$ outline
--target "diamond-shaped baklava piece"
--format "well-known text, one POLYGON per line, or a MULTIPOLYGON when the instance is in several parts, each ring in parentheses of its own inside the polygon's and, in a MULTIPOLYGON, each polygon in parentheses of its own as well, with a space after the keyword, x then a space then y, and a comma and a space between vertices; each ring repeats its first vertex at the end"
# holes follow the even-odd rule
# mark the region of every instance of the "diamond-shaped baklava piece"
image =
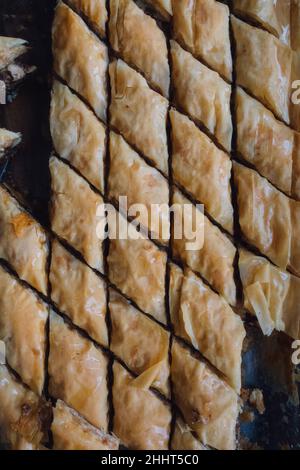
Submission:
POLYGON ((171 17, 173 12, 172 5, 172 0, 145 0, 146 3, 150 5, 160 14, 162 18, 166 20, 170 20, 171 17))
POLYGON ((58 400, 54 409, 53 410, 54 418, 51 427, 53 438, 54 450, 118 450, 119 444, 116 438, 96 428, 89 423, 74 410, 66 405, 63 401, 58 400))
POLYGON ((239 223, 243 234, 247 241, 257 248, 265 255, 281 268, 285 269, 289 263, 290 255, 292 226, 291 225, 291 218, 289 198, 283 194, 270 184, 267 180, 263 178, 255 171, 236 163, 234 165, 234 177, 237 190, 237 194, 239 213, 239 223))
POLYGON ((241 156, 251 164, 257 168, 259 172, 273 183, 277 187, 288 194, 297 193, 300 197, 300 171, 293 172, 293 161, 296 168, 300 168, 300 140, 291 129, 275 119, 274 115, 261 104, 247 94, 241 88, 237 88, 236 101, 237 127, 237 149, 241 156))
POLYGON ((105 128, 83 102, 64 85, 55 80, 53 87, 51 103, 50 125, 53 144, 56 151, 59 156, 67 161, 98 189, 104 193, 104 164, 106 141, 106 135, 105 128))
POLYGON ((90 30, 79 16, 63 3, 59 2, 56 8, 52 32, 52 43, 54 62, 54 71, 63 79, 78 93, 85 99, 94 110, 98 117, 105 121, 107 109, 107 82, 106 78, 108 63, 108 55, 107 48, 90 30))
POLYGON ((121 443, 130 449, 141 450, 167 450, 169 441, 171 418, 171 411, 168 405, 160 399, 151 391, 147 387, 136 381, 140 380, 133 377, 118 363, 114 361, 113 372, 114 377, 113 386, 113 396, 114 416, 113 433, 120 439, 121 443))
POLYGON ((49 393, 55 398, 61 399, 85 417, 93 425, 106 431, 108 426, 107 375, 107 358, 100 349, 96 348, 91 341, 82 336, 55 313, 51 312, 50 321, 50 341, 49 368, 49 393))
POLYGON ((166 97, 168 97, 169 91, 170 77, 167 42, 164 33, 158 26, 155 20, 141 9, 136 4, 133 0, 114 0, 110 5, 110 42, 113 48, 122 58, 126 62, 137 68, 142 73, 152 86, 166 97))
POLYGON ((168 109, 168 101, 149 87, 145 79, 121 60, 116 60, 110 64, 111 91, 112 97, 110 109, 110 123, 115 128, 124 136, 126 140, 136 148, 160 170, 167 175, 168 171, 168 155, 167 134, 166 130, 168 109))
POLYGON ((0 400, 1 404, 0 411, 0 439, 1 445, 7 447, 12 450, 36 450, 40 446, 50 420, 50 408, 45 401, 26 387, 9 371, 5 365, 0 365, 0 400))
POLYGON ((195 56, 202 60, 228 80, 232 79, 232 64, 231 49, 229 31, 229 10, 228 6, 214 0, 173 0, 173 27, 175 38, 195 56))
POLYGON ((67 0, 67 2, 79 12, 82 13, 88 22, 93 28, 101 37, 105 37, 106 33, 106 24, 108 16, 107 11, 106 4, 106 0, 67 0))
POLYGON ((235 305, 236 301, 236 288, 234 278, 234 271, 233 266, 236 253, 236 248, 225 234, 223 234, 217 226, 213 225, 205 215, 176 189, 175 190, 173 196, 174 225, 172 231, 172 248, 175 258, 180 259, 187 264, 190 268, 199 273, 209 282, 216 291, 223 295, 231 305, 235 305), (187 226, 193 226, 196 233, 202 231, 202 243, 197 248, 196 246, 189 250, 188 244, 192 242, 191 237, 187 232, 187 226), (182 235, 174 229, 179 226, 182 227, 182 235))
POLYGON ((165 294, 165 279, 167 255, 164 251, 159 249, 154 243, 137 231, 133 224, 129 224, 120 213, 116 211, 112 211, 108 218, 109 222, 109 229, 110 243, 108 259, 109 280, 119 289, 137 304, 140 309, 149 314, 162 323, 166 323, 165 294))
POLYGON ((195 58, 188 52, 181 48, 177 42, 171 40, 172 70, 172 83, 174 91, 175 104, 178 106, 194 120, 204 126, 217 140, 225 149, 230 151, 231 147, 232 131, 232 124, 230 108, 231 90, 231 86, 224 81, 217 73, 211 70, 195 58))
POLYGON ((16 147, 21 142, 22 138, 20 133, 13 132, 3 128, 0 128, 0 159, 8 152, 12 149, 16 147))
POLYGON ((169 198, 169 189, 167 180, 155 169, 146 163, 124 140, 120 135, 110 132, 110 167, 108 181, 108 186, 109 198, 119 202, 119 198, 123 196, 127 196, 128 215, 138 220, 144 228, 148 229, 151 234, 151 238, 167 243, 170 237, 169 198), (141 205, 145 207, 138 207, 141 205))
POLYGON ((196 126, 196 125, 185 116, 172 109, 170 113, 172 128, 172 165, 174 181, 187 190, 194 198, 205 206, 205 210, 222 226, 231 233, 233 232, 233 210, 231 198, 231 188, 230 184, 232 164, 228 155, 224 152, 216 147, 210 139, 201 131, 196 126))
POLYGON ((221 372, 226 376, 229 384, 239 393, 241 385, 241 374, 242 348, 245 332, 241 319, 233 311, 225 300, 213 291, 197 276, 187 269, 184 273, 179 267, 171 264, 171 280, 169 297, 171 318, 176 335, 183 338, 189 342, 198 350, 221 372))
POLYGON ((289 113, 289 101, 291 81, 292 57, 292 51, 274 36, 267 32, 252 26, 232 16, 232 23, 236 46, 236 70, 237 84, 243 87, 274 112, 276 116, 288 123, 290 122, 289 113))
POLYGON ((244 291, 245 308, 256 316, 264 334, 269 335, 275 330, 279 331, 283 331, 295 339, 300 339, 300 317, 299 313, 300 291, 300 280, 299 278, 277 268, 264 258, 255 255, 242 249, 239 258, 239 268, 244 291))
POLYGON ((169 395, 169 333, 155 322, 150 319, 135 308, 123 297, 111 289, 110 296, 109 307, 112 325, 111 334, 111 342, 110 347, 114 354, 122 360, 132 372, 138 375, 140 380, 158 389, 167 396, 169 395))
POLYGON ((236 427, 239 410, 238 395, 203 362, 192 356, 188 349, 182 346, 176 340, 172 347, 172 353, 171 374, 175 401, 182 413, 186 422, 197 434, 204 445, 208 445, 220 450, 234 450, 236 446, 236 427))
POLYGON ((186 425, 181 418, 177 418, 175 423, 174 430, 172 437, 171 448, 176 451, 189 450, 198 451, 207 450, 193 434, 190 427, 186 425))
POLYGON ((50 271, 51 294, 51 298, 62 312, 71 318, 72 322, 84 330, 96 341, 103 345, 108 345, 108 337, 106 321, 106 286, 104 281, 98 276, 87 266, 77 259, 64 248, 58 241, 54 240, 52 244, 52 251, 50 271))
POLYGON ((233 5, 235 13, 240 15, 246 19, 249 19, 260 25, 278 38, 284 43, 289 46, 290 44, 290 37, 291 29, 290 25, 291 19, 291 3, 297 4, 296 2, 288 0, 264 1, 266 0, 233 0, 233 5))
POLYGON ((65 164, 53 156, 50 160, 51 184, 52 191, 51 202, 51 222, 52 230, 60 237, 64 239, 79 252, 81 253, 90 266, 100 271, 103 271, 103 258, 102 245, 104 234, 104 228, 100 229, 102 217, 103 198, 91 189, 88 183, 65 164))
POLYGON ((0 186, 0 257, 6 260, 17 273, 19 277, 44 294, 47 292, 47 275, 46 270, 47 266, 48 249, 47 238, 45 232, 37 221, 34 220, 2 186, 0 186))
POLYGON ((25 287, 1 267, 0 270, 0 339, 5 342, 7 363, 18 373, 24 383, 28 385, 34 392, 41 394, 44 386, 45 370, 46 326, 48 315, 48 306, 42 301, 38 297, 31 289, 25 287))

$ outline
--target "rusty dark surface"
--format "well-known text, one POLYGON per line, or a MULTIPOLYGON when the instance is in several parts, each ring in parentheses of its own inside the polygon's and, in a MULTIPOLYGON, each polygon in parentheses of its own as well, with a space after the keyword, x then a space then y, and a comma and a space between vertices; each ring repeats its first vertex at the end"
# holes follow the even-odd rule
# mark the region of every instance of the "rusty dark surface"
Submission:
MULTIPOLYGON (((23 133, 23 143, 7 165, 0 166, 0 178, 18 193, 18 197, 29 207, 36 218, 47 226, 50 181, 48 167, 48 161, 51 151, 51 141, 49 133, 49 108, 51 81, 51 40, 50 31, 55 0, 0 0, 0 35, 23 37, 29 41, 32 48, 28 57, 29 63, 37 65, 37 71, 20 87, 14 100, 6 105, 0 105, 0 126, 23 133)), ((260 416, 256 411, 254 421, 240 424, 240 448, 283 449, 300 449, 300 423, 299 386, 295 380, 295 368, 292 367, 291 358, 292 353, 291 342, 285 335, 276 333, 269 338, 264 337, 256 323, 247 323, 247 337, 243 362, 243 387, 249 389, 257 388, 263 390, 266 412, 260 416)))

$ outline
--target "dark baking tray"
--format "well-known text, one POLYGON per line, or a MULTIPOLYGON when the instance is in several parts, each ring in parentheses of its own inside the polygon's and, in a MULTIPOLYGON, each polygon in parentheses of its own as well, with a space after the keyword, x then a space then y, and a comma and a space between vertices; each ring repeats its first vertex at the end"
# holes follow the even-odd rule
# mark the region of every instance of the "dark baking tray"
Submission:
MULTIPOLYGON (((27 79, 18 91, 17 96, 10 104, 0 105, 0 127, 6 127, 12 130, 21 131, 23 135, 22 145, 8 163, 2 162, 0 169, 0 178, 18 193, 20 199, 29 207, 36 218, 48 227, 48 211, 50 180, 48 168, 48 162, 51 151, 51 143, 48 118, 51 82, 51 25, 55 0, 0 0, 0 35, 23 37, 29 41, 32 47, 27 60, 37 66, 37 72, 27 79)), ((262 390, 264 396, 266 411, 262 416, 255 412, 255 421, 246 423, 241 420, 239 444, 240 448, 282 449, 300 449, 300 425, 299 386, 296 382, 296 371, 291 362, 291 340, 282 334, 275 333, 269 338, 264 337, 256 323, 248 320, 246 324, 247 334, 243 359, 243 387, 249 389, 257 388, 262 390)))

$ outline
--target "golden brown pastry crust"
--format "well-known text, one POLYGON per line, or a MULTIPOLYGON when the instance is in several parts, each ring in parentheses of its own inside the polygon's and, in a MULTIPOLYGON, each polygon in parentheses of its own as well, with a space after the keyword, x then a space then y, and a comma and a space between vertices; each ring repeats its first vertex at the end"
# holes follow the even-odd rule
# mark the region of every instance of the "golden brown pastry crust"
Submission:
POLYGON ((48 306, 38 298, 36 294, 28 288, 26 288, 1 267, 0 270, 0 339, 5 342, 7 363, 19 374, 23 382, 29 386, 33 391, 40 395, 42 392, 44 384, 45 372, 46 326, 48 315, 48 306))
MULTIPOLYGON (((173 304, 171 310, 171 319, 174 326, 175 334, 191 343, 198 350, 221 372, 226 376, 229 384, 239 394, 241 386, 241 371, 242 351, 243 341, 245 337, 245 331, 243 323, 238 315, 236 315, 224 299, 216 294, 207 286, 202 281, 202 280, 187 269, 184 273, 178 268, 171 265, 171 279, 175 279, 175 286, 180 284, 180 291, 175 294, 179 300, 179 305, 173 304)), ((172 298, 172 285, 171 283, 170 298, 172 298)))
MULTIPOLYGON (((237 149, 244 159, 257 168, 259 172, 280 189, 290 195, 292 192, 292 184, 297 175, 293 175, 293 157, 297 146, 295 133, 291 129, 275 119, 274 115, 261 104, 247 94, 240 88, 238 88, 236 98, 237 128, 237 149)), ((294 181, 295 186, 300 184, 300 182, 294 181)))
POLYGON ((135 379, 119 364, 115 362, 113 368, 114 380, 113 389, 114 422, 113 431, 123 444, 131 449, 140 450, 167 450, 169 438, 171 418, 171 412, 168 406, 149 390, 142 388, 135 384, 135 379))
POLYGON ((107 100, 107 91, 106 76, 108 64, 108 55, 107 48, 87 27, 81 18, 68 7, 60 1, 55 11, 55 16, 52 31, 52 45, 54 61, 54 69, 57 74, 69 84, 69 86, 82 96, 94 110, 97 116, 106 122, 107 100))
POLYGON ((228 155, 216 147, 208 137, 196 127, 194 123, 185 116, 172 109, 170 114, 172 129, 172 161, 173 177, 176 182, 187 190, 194 198, 205 206, 205 210, 222 226, 231 233, 233 232, 233 210, 231 198, 231 188, 230 184, 232 164, 228 155))
POLYGON ((175 402, 183 414, 185 421, 197 434, 204 445, 208 445, 220 450, 234 450, 236 447, 236 428, 238 413, 238 397, 234 391, 222 380, 215 375, 204 362, 200 361, 191 355, 189 351, 177 342, 173 342, 172 353, 171 373, 175 402))
POLYGON ((82 13, 91 25, 96 32, 102 37, 106 37, 106 24, 108 16, 107 11, 106 4, 106 0, 67 0, 67 4, 68 3, 78 11, 82 13))
POLYGON ((234 0, 233 5, 235 13, 239 14, 246 18, 253 20, 280 39, 286 45, 290 46, 291 24, 290 26, 291 18, 291 0, 285 0, 268 1, 262 0, 234 0))
POLYGON ((121 60, 118 60, 111 63, 109 67, 111 83, 111 90, 110 121, 111 125, 119 131, 131 145, 135 147, 146 157, 160 170, 164 173, 168 175, 168 152, 166 126, 167 122, 168 102, 165 98, 149 88, 145 79, 121 60))
MULTIPOLYGON (((236 305, 236 290, 233 265, 236 252, 236 248, 226 236, 220 230, 217 226, 213 225, 207 217, 203 215, 203 225, 204 235, 203 246, 197 250, 190 250, 186 249, 187 240, 183 235, 182 239, 176 239, 173 232, 172 237, 172 245, 173 255, 186 263, 190 268, 199 273, 211 284, 214 289, 222 295, 232 305, 236 305)), ((179 218, 181 215, 179 209, 186 204, 191 204, 176 188, 173 195, 173 204, 176 204, 175 208, 174 217, 179 218)), ((195 211, 198 210, 193 204, 192 210, 192 214, 189 220, 196 220, 195 211)), ((185 214, 185 223, 188 223, 188 215, 185 214)))
POLYGON ((287 123, 290 124, 289 109, 289 103, 292 61, 292 51, 275 37, 269 33, 247 24, 232 16, 232 23, 236 46, 236 70, 237 84, 243 87, 247 90, 275 113, 275 115, 287 123))
POLYGON ((217 73, 209 69, 204 65, 193 57, 190 53, 181 48, 177 42, 171 40, 172 70, 172 81, 175 103, 194 120, 204 125, 208 130, 226 150, 230 151, 231 147, 232 131, 232 123, 230 109, 231 86, 224 81, 217 73))
POLYGON ((49 363, 48 367, 49 371, 49 392, 55 398, 60 398, 77 411, 93 425, 106 431, 108 426, 107 379, 107 358, 100 350, 94 346, 92 342, 80 335, 76 330, 72 328, 60 317, 51 311, 50 320, 50 346, 49 363))
POLYGON ((190 428, 183 422, 181 418, 177 418, 175 424, 174 433, 173 431, 171 446, 172 450, 180 451, 185 450, 190 450, 197 451, 208 450, 200 442, 192 433, 190 428))
POLYGON ((133 0, 114 0, 110 5, 110 42, 114 50, 129 64, 131 64, 138 69, 142 73, 152 86, 166 97, 169 95, 170 75, 167 44, 165 36, 163 32, 152 17, 144 13, 142 9, 137 6, 133 0))
POLYGON ((299 0, 291 0, 291 45, 292 49, 298 52, 300 51, 300 30, 299 26, 300 22, 300 5, 299 0))
POLYGON ((167 396, 169 395, 169 333, 156 323, 145 316, 136 309, 124 298, 111 289, 109 305, 112 326, 111 335, 111 342, 110 347, 114 354, 120 358, 127 366, 131 371, 140 376, 149 375, 149 383, 167 396))
POLYGON ((52 191, 51 202, 51 222, 52 230, 60 237, 64 239, 72 246, 81 253, 90 266, 100 271, 103 271, 103 260, 102 243, 104 234, 99 232, 98 227, 100 220, 98 209, 103 205, 103 199, 91 189, 88 183, 65 164, 56 158, 52 156, 50 160, 51 184, 52 191))
POLYGON ((16 133, 3 128, 0 128, 0 159, 4 156, 6 152, 17 146, 21 141, 22 140, 21 135, 20 133, 16 133))
POLYGON ((6 37, 0 37, 0 70, 4 69, 10 64, 15 61, 18 57, 25 53, 28 49, 27 45, 27 41, 18 38, 6 37))
MULTIPOLYGON (((133 232, 133 236, 137 235, 140 239, 133 239, 130 235, 126 240, 119 237, 112 239, 110 234, 110 245, 108 259, 109 280, 138 305, 140 309, 149 314, 162 323, 166 324, 165 297, 165 277, 167 256, 165 252, 161 250, 147 238, 136 232, 136 228, 131 224, 129 224, 120 213, 120 217, 118 221, 117 220, 119 231, 122 232, 122 226, 133 232)), ((112 223, 109 217, 109 230, 112 231, 112 223)))
POLYGON ((175 39, 182 44, 194 55, 219 73, 229 81, 232 77, 232 64, 231 49, 229 33, 229 10, 228 6, 214 0, 173 0, 173 27, 175 39))
POLYGON ((239 268, 244 291, 244 295, 245 301, 244 305, 247 310, 256 315, 262 328, 264 333, 268 335, 275 329, 278 331, 283 331, 295 339, 300 339, 300 314, 299 316, 300 279, 274 266, 264 258, 256 256, 242 249, 239 254, 239 268))
POLYGON ((111 435, 107 434, 91 425, 80 416, 76 411, 69 407, 62 401, 58 400, 54 409, 53 410, 54 417, 51 428, 54 443, 53 448, 56 450, 118 450, 119 444, 117 439, 111 435))
POLYGON ((0 439, 1 445, 7 446, 12 450, 38 449, 44 436, 46 422, 49 417, 49 410, 46 403, 37 395, 30 390, 15 378, 5 365, 0 365, 0 400, 1 404, 0 411, 0 439))
POLYGON ((170 21, 168 20, 170 20, 173 13, 172 2, 172 0, 145 0, 145 2, 152 6, 155 9, 159 12, 163 19, 170 21))
POLYGON ((151 232, 151 237, 166 244, 170 237, 170 221, 168 205, 169 203, 169 189, 167 180, 155 169, 146 163, 125 141, 121 136, 111 131, 110 136, 110 167, 108 181, 108 186, 109 198, 118 201, 120 196, 127 196, 128 209, 135 204, 142 204, 148 209, 147 214, 139 213, 138 217, 140 224, 151 232), (151 217, 151 211, 155 211, 153 217, 151 217))
POLYGON ((104 346, 108 346, 108 337, 106 321, 106 286, 104 281, 98 276, 87 266, 70 254, 58 241, 54 240, 52 244, 52 250, 50 272, 51 294, 51 298, 62 312, 70 317, 72 322, 84 330, 95 340, 104 346))
POLYGON ((51 103, 50 125, 53 144, 58 155, 69 162, 73 166, 88 180, 103 193, 104 191, 104 164, 106 140, 106 135, 105 128, 83 102, 64 85, 55 80, 53 87, 51 103))
POLYGON ((34 220, 2 186, 0 186, 0 257, 6 260, 17 273, 19 277, 44 294, 47 294, 47 272, 46 274, 48 251, 48 245, 46 233, 42 228, 39 223, 34 220))
POLYGON ((290 258, 292 226, 290 208, 290 200, 270 184, 267 180, 263 178, 254 171, 239 164, 234 163, 234 177, 238 195, 239 217, 239 223, 243 234, 247 241, 257 248, 272 261, 280 267, 284 269, 288 266, 290 258))

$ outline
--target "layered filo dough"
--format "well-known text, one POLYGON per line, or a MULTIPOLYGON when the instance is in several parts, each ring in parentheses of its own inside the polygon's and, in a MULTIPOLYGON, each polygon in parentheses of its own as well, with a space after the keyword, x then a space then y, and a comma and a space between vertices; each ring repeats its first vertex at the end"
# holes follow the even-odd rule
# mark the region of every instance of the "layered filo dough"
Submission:
POLYGON ((256 316, 264 334, 269 336, 274 330, 283 331, 294 339, 300 339, 300 315, 299 311, 300 293, 300 279, 280 269, 273 265, 266 259, 255 255, 245 250, 241 250, 239 254, 239 269, 244 291, 244 305, 247 310, 256 316))
POLYGON ((0 257, 7 261, 17 274, 22 279, 44 294, 47 294, 47 275, 46 271, 47 267, 48 247, 46 234, 40 224, 33 219, 25 210, 20 207, 18 203, 3 186, 0 186, 0 257))
POLYGON ((226 79, 231 81, 232 75, 232 65, 231 48, 229 32, 229 9, 227 5, 214 0, 173 0, 173 29, 175 39, 190 51, 196 57, 202 60, 226 79))
POLYGON ((197 451, 208 450, 195 436, 191 431, 191 429, 182 419, 178 417, 175 422, 174 431, 172 437, 171 445, 171 449, 177 451, 188 450, 197 451))
POLYGON ((166 37, 153 18, 145 13, 133 0, 115 0, 110 3, 110 42, 112 47, 121 57, 126 62, 137 68, 145 77, 152 86, 166 97, 169 95, 170 73, 169 69, 168 52, 166 37))
POLYGON ((299 31, 300 5, 298 0, 278 0, 274 1, 266 0, 234 0, 233 3, 234 11, 237 15, 241 15, 243 18, 251 20, 273 34, 285 44, 296 50, 299 45, 297 42, 299 31))
POLYGON ((111 339, 110 348, 114 354, 122 360, 132 372, 138 375, 138 381, 146 386, 156 388, 168 397, 169 395, 169 334, 166 330, 133 307, 126 299, 111 289, 110 292, 109 307, 111 320, 111 339))
POLYGON ((230 184, 232 164, 228 155, 217 147, 214 144, 189 118, 173 109, 170 112, 172 131, 172 162, 173 178, 175 182, 186 189, 194 198, 205 206, 205 210, 222 226, 229 232, 233 233, 233 210, 231 196, 231 188, 230 184))
POLYGON ((289 198, 278 190, 256 172, 235 162, 234 167, 234 177, 237 190, 237 196, 239 212, 239 222, 241 229, 243 235, 249 243, 257 248, 260 252, 268 257, 274 264, 283 269, 290 268, 295 274, 300 275, 299 215, 300 217, 300 203, 289 198))
POLYGON ((109 198, 115 200, 118 204, 121 211, 121 197, 127 197, 127 212, 128 216, 138 220, 141 225, 148 230, 152 238, 160 241, 166 245, 170 237, 169 195, 168 181, 162 176, 160 172, 146 163, 126 142, 121 136, 111 131, 110 136, 110 166, 108 180, 108 190, 109 198))
POLYGON ((53 410, 53 420, 51 428, 53 439, 53 449, 55 450, 118 450, 119 444, 118 439, 93 426, 89 423, 73 409, 69 407, 62 401, 58 400, 54 409, 53 410))
POLYGON ((172 72, 172 84, 175 104, 194 120, 204 126, 217 140, 226 150, 230 151, 231 147, 232 131, 232 124, 230 108, 231 90, 231 86, 227 83, 215 72, 211 70, 192 56, 193 55, 181 48, 177 42, 171 40, 172 72))
POLYGON ((139 383, 139 378, 135 378, 125 370, 125 368, 115 361, 113 367, 113 403, 114 409, 113 432, 120 440, 122 444, 130 449, 141 450, 167 450, 169 441, 171 418, 171 411, 169 406, 159 398, 143 384, 139 383))
POLYGON ((190 353, 188 349, 183 346, 174 340, 172 347, 171 375, 175 402, 183 415, 185 421, 190 428, 195 431, 202 443, 219 450, 234 450, 236 447, 236 427, 239 411, 238 396, 230 386, 213 372, 205 362, 199 360, 190 353))
POLYGON ((108 16, 106 5, 106 0, 67 0, 67 3, 74 8, 80 13, 84 15, 85 18, 97 34, 99 34, 101 38, 106 36, 106 24, 108 16))
POLYGON ((24 54, 28 49, 28 45, 27 41, 19 38, 7 37, 0 36, 0 72, 14 62, 17 58, 24 54))
POLYGON ((139 232, 132 223, 128 223, 122 215, 116 211, 112 210, 108 217, 110 243, 109 244, 109 254, 107 259, 108 265, 109 280, 128 297, 135 302, 140 309, 149 314, 162 323, 166 324, 165 291, 165 279, 167 256, 165 252, 161 250, 151 241, 139 232))
POLYGON ((93 343, 81 335, 69 325, 59 316, 51 311, 50 320, 50 344, 49 363, 48 367, 49 371, 49 393, 55 398, 60 399, 78 412, 88 421, 93 425, 106 431, 108 426, 107 377, 107 358, 101 350, 95 347, 93 343))
POLYGON ((236 72, 237 84, 243 87, 264 104, 273 111, 275 115, 288 124, 290 123, 289 104, 291 88, 291 79, 293 56, 292 50, 288 47, 280 42, 276 37, 267 32, 252 26, 232 16, 232 23, 236 46, 236 72))
POLYGON ((9 371, 5 365, 0 365, 0 400, 1 404, 0 411, 0 439, 1 445, 10 450, 38 450, 44 438, 50 416, 49 408, 45 401, 25 386, 9 371))
POLYGON ((57 81, 54 81, 51 102, 50 125, 52 139, 55 150, 60 157, 66 160, 100 191, 104 193, 104 163, 106 143, 106 133, 104 125, 99 121, 91 110, 66 86, 57 81))
POLYGON ((75 324, 85 331, 96 341, 104 346, 108 346, 108 337, 106 321, 106 307, 107 295, 105 282, 89 267, 77 259, 61 245, 57 240, 52 241, 52 251, 50 271, 51 294, 51 298, 58 307, 60 311, 67 315, 72 321, 75 324))
POLYGON ((162 18, 166 20, 170 20, 172 16, 173 13, 172 0, 145 0, 145 2, 151 6, 160 14, 162 18))
POLYGON ((20 133, 13 132, 3 128, 0 128, 0 159, 9 151, 16 147, 18 145, 19 145, 22 139, 20 133))
POLYGON ((170 276, 171 280, 169 297, 171 318, 174 328, 175 334, 189 342, 199 351, 225 376, 229 385, 239 393, 241 386, 241 369, 243 341, 245 337, 245 330, 242 321, 225 300, 213 291, 197 276, 189 270, 182 271, 179 267, 172 265, 170 276))
POLYGON ((236 97, 237 137, 237 149, 241 157, 255 167, 264 176, 272 183, 282 191, 299 199, 300 197, 300 142, 299 135, 287 126, 277 120, 271 112, 256 100, 251 97, 240 88, 238 87, 236 97))
POLYGON ((92 190, 88 183, 78 175, 67 165, 55 157, 51 157, 50 162, 51 184, 52 193, 51 198, 51 222, 52 230, 60 237, 65 240, 80 253, 91 267, 101 271, 103 270, 103 257, 102 244, 104 236, 105 224, 101 224, 103 212, 102 210, 104 202, 101 196, 92 190))
POLYGON ((138 150, 156 166, 160 170, 165 174, 168 174, 168 150, 166 126, 167 126, 168 102, 165 98, 151 89, 142 75, 135 71, 121 60, 114 60, 109 67, 111 87, 110 124, 122 134, 126 140, 138 150))
POLYGON ((233 266, 236 253, 236 248, 226 235, 216 226, 194 205, 187 199, 182 194, 179 190, 175 189, 173 195, 172 204, 173 202, 174 224, 172 231, 172 249, 174 257, 182 261, 194 271, 200 273, 215 290, 219 293, 232 305, 236 305, 236 287, 234 279, 234 270, 233 266), (186 231, 186 225, 195 227, 195 234, 199 237, 199 246, 190 248, 187 244, 194 242, 186 231), (175 234, 175 227, 182 226, 182 233, 175 234), (202 231, 202 243, 200 238, 202 231))
POLYGON ((4 341, 5 345, 5 353, 7 362, 19 375, 24 383, 36 393, 40 395, 43 389, 45 376, 46 325, 48 317, 48 306, 30 289, 25 287, 1 267, 0 270, 0 339, 4 341))
POLYGON ((52 31, 52 45, 54 61, 54 71, 76 92, 83 97, 92 108, 98 117, 105 121, 107 110, 107 80, 108 54, 106 45, 99 40, 90 30, 85 24, 82 19, 67 6, 60 1, 56 8, 52 31))

